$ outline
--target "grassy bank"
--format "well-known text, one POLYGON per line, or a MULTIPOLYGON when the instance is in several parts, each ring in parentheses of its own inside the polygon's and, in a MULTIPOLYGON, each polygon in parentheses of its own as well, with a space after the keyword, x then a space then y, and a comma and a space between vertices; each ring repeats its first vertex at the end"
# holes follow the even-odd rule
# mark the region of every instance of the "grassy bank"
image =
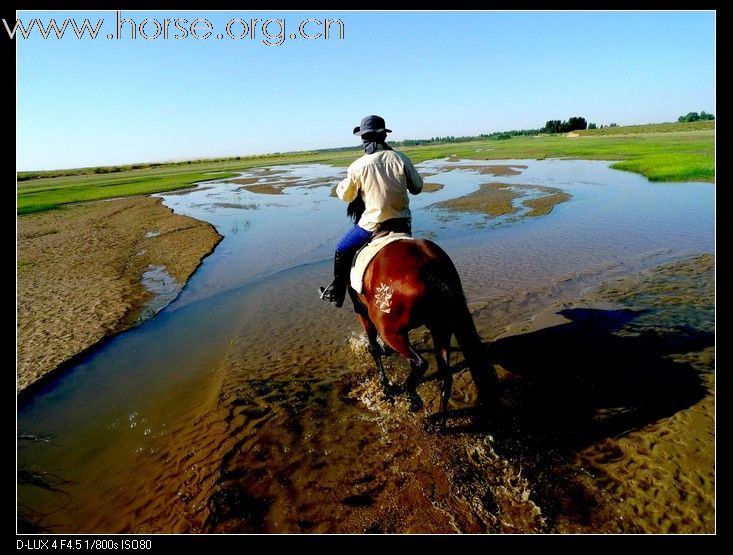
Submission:
POLYGON ((20 182, 18 186, 18 214, 43 211, 64 204, 161 192, 174 190, 189 186, 196 182, 237 175, 233 173, 214 174, 199 172, 179 174, 170 174, 150 171, 149 175, 134 175, 130 172, 111 175, 86 175, 32 180, 32 182, 20 182))
POLYGON ((520 136, 505 140, 480 141, 403 149, 417 162, 428 159, 451 155, 461 158, 496 160, 501 159, 525 159, 566 158, 608 160, 619 160, 611 166, 616 169, 640 173, 652 181, 714 181, 714 122, 695 122, 687 124, 661 124, 592 130, 576 132, 577 136, 555 135, 520 136))
MULTIPOLYGON (((481 140, 462 143, 438 144, 401 148, 416 162, 448 156, 485 160, 562 158, 618 160, 612 167, 641 174, 653 181, 714 181, 714 121, 654 124, 581 131, 576 136, 554 135, 520 136, 505 140, 481 140)), ((17 193, 18 214, 41 211, 70 203, 167 191, 183 188, 200 181, 230 177, 236 172, 251 168, 294 163, 324 163, 345 167, 362 152, 356 147, 352 150, 304 152, 167 163, 144 164, 43 172, 19 172, 17 193)))

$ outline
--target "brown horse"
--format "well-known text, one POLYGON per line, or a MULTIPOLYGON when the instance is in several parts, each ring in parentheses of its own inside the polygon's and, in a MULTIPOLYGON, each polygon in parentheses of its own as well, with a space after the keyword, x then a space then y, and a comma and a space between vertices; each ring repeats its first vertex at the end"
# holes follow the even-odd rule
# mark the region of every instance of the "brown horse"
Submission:
POLYGON ((436 244, 428 240, 402 240, 389 243, 372 259, 364 274, 362 293, 358 294, 352 287, 348 288, 357 315, 366 331, 369 342, 369 350, 375 360, 386 396, 391 400, 396 393, 406 393, 411 401, 411 408, 414 412, 422 407, 422 401, 416 391, 420 379, 428 368, 428 363, 409 343, 408 332, 425 324, 432 336, 439 376, 442 380, 440 410, 445 415, 452 388, 452 373, 449 365, 450 339, 455 334, 481 399, 486 399, 495 381, 494 370, 482 362, 483 345, 475 327, 466 303, 458 273, 448 255, 436 244), (410 362, 411 372, 402 388, 391 384, 385 373, 381 358, 384 353, 377 340, 379 334, 385 343, 410 362))

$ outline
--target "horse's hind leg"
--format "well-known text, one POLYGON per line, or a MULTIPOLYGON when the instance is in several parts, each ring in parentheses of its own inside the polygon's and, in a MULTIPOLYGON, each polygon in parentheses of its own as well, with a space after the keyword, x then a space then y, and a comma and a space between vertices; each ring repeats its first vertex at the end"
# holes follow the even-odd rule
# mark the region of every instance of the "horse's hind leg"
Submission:
POLYGON ((428 367, 428 362, 419 355, 414 349, 409 342, 406 331, 395 333, 390 333, 385 331, 382 336, 386 343, 407 359, 411 367, 411 372, 406 380, 404 388, 410 399, 412 411, 418 411, 423 406, 423 402, 417 393, 416 389, 420 379, 425 373, 428 367))
POLYGON ((447 411, 448 403, 451 395, 453 378, 449 362, 451 332, 444 329, 436 328, 431 330, 432 335, 437 366, 438 377, 441 379, 441 394, 440 411, 444 416, 447 411))

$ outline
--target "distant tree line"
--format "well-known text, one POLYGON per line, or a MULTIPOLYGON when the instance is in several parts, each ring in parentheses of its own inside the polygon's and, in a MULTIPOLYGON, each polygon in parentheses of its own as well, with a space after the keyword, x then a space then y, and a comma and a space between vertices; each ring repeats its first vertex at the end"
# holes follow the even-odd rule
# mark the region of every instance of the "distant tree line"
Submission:
POLYGON ((474 136, 466 136, 456 137, 452 136, 442 137, 435 137, 428 139, 408 139, 397 142, 390 142, 391 145, 398 146, 417 146, 441 143, 455 143, 486 139, 495 140, 506 140, 513 136, 526 135, 536 135, 542 131, 538 129, 525 129, 521 130, 515 130, 496 132, 474 136))
MULTIPOLYGON (((574 116, 565 121, 559 120, 548 120, 543 128, 537 129, 525 129, 495 132, 473 136, 437 136, 426 139, 406 139, 402 141, 389 141, 390 146, 403 147, 420 146, 434 144, 457 143, 480 140, 507 140, 514 136, 562 133, 572 132, 578 130, 612 128, 618 127, 617 123, 611 123, 607 125, 592 123, 588 123, 584 117, 574 116)), ((713 115, 703 111, 699 114, 693 111, 677 120, 681 122, 715 119, 713 115)), ((314 152, 336 152, 353 150, 355 146, 319 149, 314 152)))
POLYGON ((477 139, 477 136, 462 136, 458 137, 452 136, 445 136, 443 137, 438 136, 427 139, 406 139, 402 141, 394 142, 390 141, 390 145, 401 146, 417 146, 440 143, 455 143, 464 142, 477 139))
POLYGON ((588 125, 584 117, 571 117, 568 121, 554 120, 548 120, 541 132, 546 133, 564 133, 579 130, 584 130, 588 128, 588 125))
MULTIPOLYGON (((400 141, 388 141, 391 146, 398 147, 402 147, 419 146, 435 144, 458 143, 480 140, 506 140, 513 136, 526 135, 536 135, 543 131, 539 129, 525 129, 496 132, 471 136, 437 136, 425 139, 407 139, 400 141)), ((337 152, 354 150, 355 146, 348 146, 346 147, 338 147, 319 149, 314 152, 337 152)))
POLYGON ((699 114, 696 112, 691 112, 678 118, 678 122, 689 122, 709 120, 714 120, 715 118, 713 114, 706 113, 705 111, 701 111, 699 114))

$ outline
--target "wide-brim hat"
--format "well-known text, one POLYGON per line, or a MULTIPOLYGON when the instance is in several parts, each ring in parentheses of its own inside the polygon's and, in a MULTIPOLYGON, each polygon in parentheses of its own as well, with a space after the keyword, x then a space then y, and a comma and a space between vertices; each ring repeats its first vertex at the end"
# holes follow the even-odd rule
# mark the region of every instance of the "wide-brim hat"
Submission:
POLYGON ((376 115, 370 115, 362 119, 359 126, 355 127, 352 133, 360 136, 370 132, 386 132, 390 134, 391 130, 386 128, 385 120, 381 117, 376 115))

